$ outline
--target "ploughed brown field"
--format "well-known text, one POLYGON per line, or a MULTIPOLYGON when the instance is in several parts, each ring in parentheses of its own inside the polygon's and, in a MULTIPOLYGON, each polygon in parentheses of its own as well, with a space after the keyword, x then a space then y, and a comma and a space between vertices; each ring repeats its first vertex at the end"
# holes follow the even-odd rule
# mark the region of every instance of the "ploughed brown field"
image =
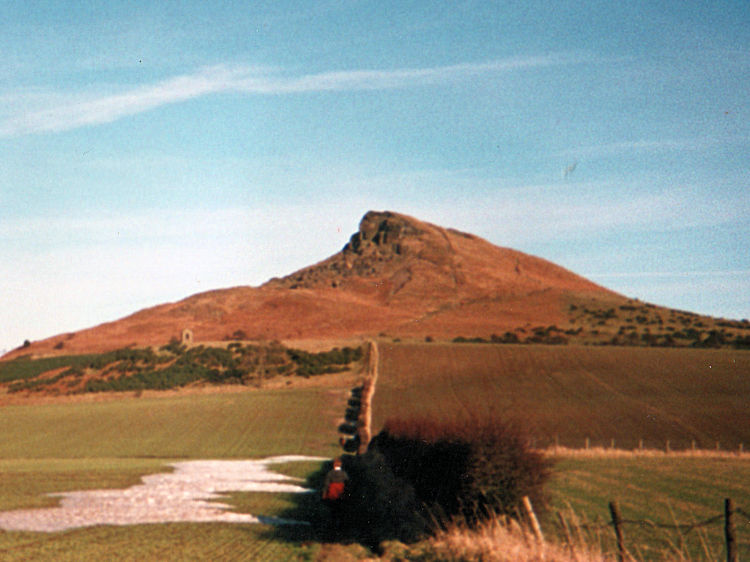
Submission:
POLYGON ((380 347, 380 368, 373 403, 373 430, 377 432, 387 418, 413 416, 445 419, 494 415, 515 420, 527 430, 538 447, 558 445, 583 448, 588 437, 590 446, 614 447, 632 449, 640 447, 665 449, 668 443, 674 450, 696 448, 731 450, 750 447, 750 353, 741 350, 644 348, 575 346, 409 343, 382 343, 380 347))

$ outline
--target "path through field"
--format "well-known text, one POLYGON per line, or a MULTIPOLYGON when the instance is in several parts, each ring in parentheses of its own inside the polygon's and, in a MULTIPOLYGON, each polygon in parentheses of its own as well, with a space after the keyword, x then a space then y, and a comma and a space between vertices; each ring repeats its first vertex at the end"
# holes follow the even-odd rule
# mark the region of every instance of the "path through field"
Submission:
POLYGON ((365 381, 363 386, 362 399, 359 424, 360 425, 359 434, 360 441, 359 446, 359 454, 365 453, 368 445, 372 437, 372 403, 377 382, 379 366, 379 353, 377 343, 371 339, 369 343, 365 381))
POLYGON ((227 511, 230 506, 210 500, 221 499, 224 492, 279 492, 304 493, 312 491, 298 485, 296 479, 273 472, 269 466, 280 463, 310 460, 326 460, 320 457, 294 456, 279 456, 258 460, 204 460, 173 463, 174 472, 146 475, 140 484, 127 489, 79 491, 56 494, 62 498, 60 506, 52 508, 19 510, 0 512, 0 529, 15 531, 57 532, 73 528, 101 525, 129 525, 174 522, 217 522, 283 524, 298 524, 302 522, 227 511))

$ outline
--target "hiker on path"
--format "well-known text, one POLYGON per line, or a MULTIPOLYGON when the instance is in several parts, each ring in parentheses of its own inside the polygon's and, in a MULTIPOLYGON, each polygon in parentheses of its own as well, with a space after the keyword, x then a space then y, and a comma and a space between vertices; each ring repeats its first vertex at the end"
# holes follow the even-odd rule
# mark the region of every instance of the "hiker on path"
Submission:
POLYGON ((342 467, 342 461, 339 457, 333 460, 333 467, 328 473, 325 478, 322 490, 322 499, 329 509, 330 517, 330 521, 334 529, 340 529, 342 509, 347 490, 346 489, 349 478, 347 474, 342 467))

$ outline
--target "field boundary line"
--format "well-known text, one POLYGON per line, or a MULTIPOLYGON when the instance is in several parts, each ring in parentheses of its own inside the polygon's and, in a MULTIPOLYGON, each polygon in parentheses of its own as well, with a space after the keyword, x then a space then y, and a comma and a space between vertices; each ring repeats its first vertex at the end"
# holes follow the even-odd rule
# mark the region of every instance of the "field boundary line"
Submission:
POLYGON ((372 436, 372 401, 375 391, 378 376, 379 362, 379 354, 377 343, 373 340, 368 340, 367 364, 362 394, 361 408, 358 423, 358 433, 359 439, 358 454, 364 454, 366 451, 372 436))
POLYGON ((663 457, 705 458, 750 459, 750 452, 746 451, 741 452, 737 451, 706 449, 665 450, 661 449, 625 449, 597 447, 586 448, 571 448, 559 446, 550 446, 550 447, 538 449, 549 456, 570 457, 587 457, 591 458, 602 457, 663 457))

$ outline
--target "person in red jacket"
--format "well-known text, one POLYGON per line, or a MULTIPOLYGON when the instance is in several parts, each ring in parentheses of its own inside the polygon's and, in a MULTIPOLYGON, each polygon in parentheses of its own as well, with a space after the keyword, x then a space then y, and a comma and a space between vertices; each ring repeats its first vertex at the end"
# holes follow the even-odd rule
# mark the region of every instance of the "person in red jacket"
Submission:
POLYGON ((323 487, 322 496, 323 501, 339 503, 345 494, 346 490, 346 484, 348 480, 348 476, 342 467, 342 462, 340 458, 336 458, 333 462, 333 467, 326 476, 323 487))
POLYGON ((343 503, 347 493, 347 484, 349 477, 342 467, 342 461, 339 457, 333 460, 333 467, 328 473, 325 478, 322 490, 322 499, 329 509, 331 527, 330 531, 339 530, 341 523, 341 515, 343 503))

